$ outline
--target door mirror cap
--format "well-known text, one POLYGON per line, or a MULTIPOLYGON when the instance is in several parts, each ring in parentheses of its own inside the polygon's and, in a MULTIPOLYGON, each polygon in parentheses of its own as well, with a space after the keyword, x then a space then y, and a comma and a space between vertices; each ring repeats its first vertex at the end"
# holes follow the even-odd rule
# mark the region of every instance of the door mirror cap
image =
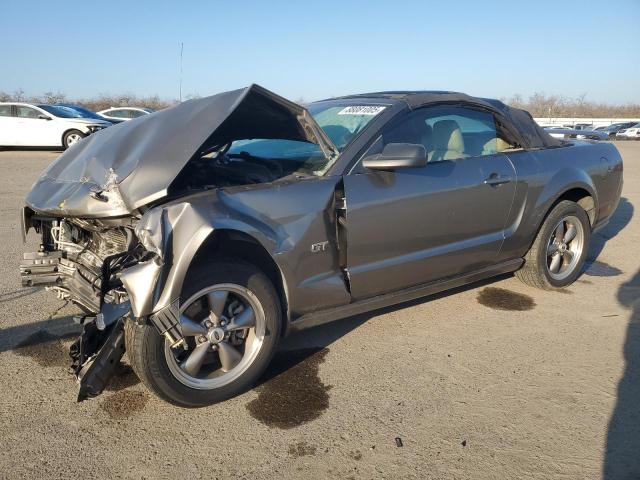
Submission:
POLYGON ((373 155, 364 159, 362 163, 363 167, 374 170, 394 170, 400 168, 413 168, 426 166, 427 162, 427 153, 425 147, 420 144, 398 143, 390 143, 385 146, 380 154, 373 155))
POLYGON ((52 120, 52 118, 46 115, 42 114, 41 114, 36 118, 46 120, 52 120))

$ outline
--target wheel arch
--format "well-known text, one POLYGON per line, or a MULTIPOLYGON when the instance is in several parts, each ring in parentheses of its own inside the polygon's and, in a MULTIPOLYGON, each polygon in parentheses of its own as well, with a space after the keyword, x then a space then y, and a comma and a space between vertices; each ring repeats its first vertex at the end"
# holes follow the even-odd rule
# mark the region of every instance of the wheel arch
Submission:
POLYGON ((262 243, 252 235, 244 231, 227 228, 213 230, 201 244, 193 256, 185 275, 186 282, 190 274, 204 263, 219 259, 238 259, 252 264, 262 271, 272 282, 278 294, 283 315, 282 333, 284 334, 289 323, 289 308, 287 283, 282 270, 262 243))
POLYGON ((598 203, 598 198, 594 184, 589 175, 583 170, 574 167, 561 169, 546 184, 538 198, 535 210, 538 212, 535 231, 538 232, 542 224, 554 207, 560 202, 564 200, 569 200, 578 203, 588 214, 591 225, 593 226, 595 222, 598 203))
POLYGON ((565 200, 573 201, 582 207, 586 212, 592 228, 594 224, 596 213, 596 200, 590 191, 582 185, 574 185, 565 189, 550 199, 544 209, 540 209, 541 213, 538 218, 535 224, 535 228, 531 232, 529 240, 526 244, 525 252, 530 249, 545 221, 553 209, 561 202, 565 200))
POLYGON ((531 207, 522 206, 523 213, 515 228, 519 230, 517 243, 509 246, 515 256, 522 257, 531 247, 545 220, 556 205, 562 201, 567 200, 575 202, 586 211, 592 228, 597 219, 598 199, 595 188, 589 176, 585 172, 574 168, 562 170, 546 183, 531 207))
POLYGON ((557 198, 550 207, 545 216, 545 218, 556 205, 562 201, 567 200, 576 203, 584 209, 588 216, 592 227, 594 226, 596 214, 596 209, 594 196, 589 191, 582 187, 574 187, 567 190, 560 195, 557 198))

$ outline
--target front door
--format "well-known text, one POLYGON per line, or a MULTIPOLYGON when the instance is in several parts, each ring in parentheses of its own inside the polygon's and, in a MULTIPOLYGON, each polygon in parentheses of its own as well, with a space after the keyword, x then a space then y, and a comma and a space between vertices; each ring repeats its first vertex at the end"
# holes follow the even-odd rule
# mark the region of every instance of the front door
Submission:
POLYGON ((16 145, 17 119, 13 114, 13 106, 10 104, 0 105, 0 146, 12 146, 16 145))
POLYGON ((425 110, 416 124, 416 111, 404 123, 411 127, 402 134, 402 123, 379 138, 380 143, 422 143, 430 154, 427 167, 398 169, 394 171, 361 171, 343 177, 347 207, 347 263, 353 299, 360 299, 468 272, 488 266, 495 262, 504 238, 504 229, 515 194, 515 172, 509 159, 497 150, 508 147, 502 140, 497 142, 493 116, 489 113, 450 107, 425 110))
POLYGON ((56 121, 47 114, 28 106, 16 105, 17 145, 26 146, 52 146, 61 145, 61 133, 56 121))

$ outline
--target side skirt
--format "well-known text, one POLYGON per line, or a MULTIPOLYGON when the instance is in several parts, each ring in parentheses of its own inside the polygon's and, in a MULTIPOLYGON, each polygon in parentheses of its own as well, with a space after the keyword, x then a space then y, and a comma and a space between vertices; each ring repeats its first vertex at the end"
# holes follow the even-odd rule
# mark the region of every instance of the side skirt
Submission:
POLYGON ((459 276, 420 285, 362 300, 349 304, 317 312, 306 314, 291 322, 290 331, 298 331, 352 316, 430 295, 437 293, 517 270, 524 263, 523 259, 516 259, 504 262, 479 270, 459 276))

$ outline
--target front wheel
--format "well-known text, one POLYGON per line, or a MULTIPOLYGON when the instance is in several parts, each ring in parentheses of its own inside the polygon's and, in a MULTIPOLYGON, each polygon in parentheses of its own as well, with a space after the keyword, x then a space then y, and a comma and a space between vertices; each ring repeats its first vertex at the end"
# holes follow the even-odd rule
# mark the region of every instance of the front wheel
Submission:
POLYGON ((126 324, 126 348, 133 369, 145 384, 160 397, 172 403, 187 407, 205 406, 228 399, 245 391, 253 385, 266 368, 276 348, 280 333, 281 311, 277 293, 267 276, 251 264, 240 262, 215 262, 187 278, 181 297, 184 301, 180 307, 185 344, 172 348, 168 340, 151 325, 138 325, 131 321, 126 324))
POLYGON ((87 135, 78 130, 70 130, 64 134, 63 141, 63 147, 66 149, 83 139, 87 135))
POLYGON ((524 258, 525 262, 522 268, 516 272, 516 276, 526 284, 543 289, 550 289, 566 287, 574 282, 581 273, 587 255, 591 233, 591 225, 587 214, 577 203, 569 201, 560 201, 551 211, 543 223, 531 248, 524 258))

